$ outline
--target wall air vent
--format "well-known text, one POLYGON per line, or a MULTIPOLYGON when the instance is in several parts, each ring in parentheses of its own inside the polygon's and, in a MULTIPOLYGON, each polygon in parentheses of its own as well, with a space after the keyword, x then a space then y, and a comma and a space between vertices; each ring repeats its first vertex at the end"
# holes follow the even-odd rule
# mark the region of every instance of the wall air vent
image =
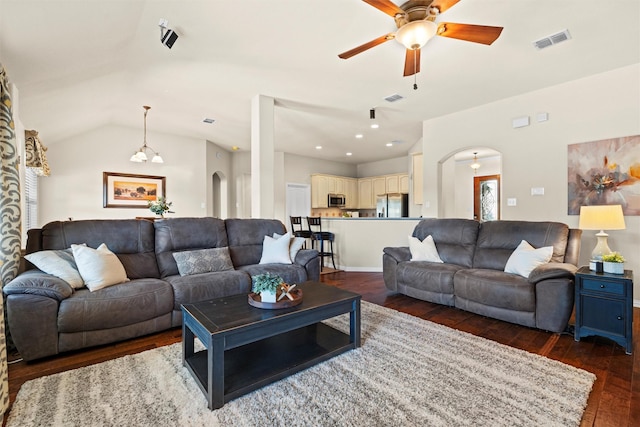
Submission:
POLYGON ((559 43, 567 40, 571 39, 571 35, 567 29, 565 30, 538 40, 534 41, 533 44, 538 50, 540 50, 559 43))
POLYGON ((204 118, 203 121, 203 123, 209 124, 213 124, 215 121, 215 119, 209 118, 204 118))
POLYGON ((398 94, 394 94, 383 98, 388 102, 395 102, 404 99, 404 97, 398 94))

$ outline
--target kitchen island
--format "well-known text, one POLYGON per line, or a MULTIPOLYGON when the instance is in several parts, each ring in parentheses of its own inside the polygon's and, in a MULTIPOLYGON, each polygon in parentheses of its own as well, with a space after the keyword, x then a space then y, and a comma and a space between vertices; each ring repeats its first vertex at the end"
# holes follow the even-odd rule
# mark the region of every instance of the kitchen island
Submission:
MULTIPOLYGON (((408 237, 422 218, 382 218, 372 217, 364 218, 322 217, 322 230, 331 232, 335 234, 334 248, 336 267, 346 271, 355 271, 382 272, 382 259, 384 246, 408 246, 408 237)), ((326 265, 330 266, 330 258, 325 258, 326 265)))

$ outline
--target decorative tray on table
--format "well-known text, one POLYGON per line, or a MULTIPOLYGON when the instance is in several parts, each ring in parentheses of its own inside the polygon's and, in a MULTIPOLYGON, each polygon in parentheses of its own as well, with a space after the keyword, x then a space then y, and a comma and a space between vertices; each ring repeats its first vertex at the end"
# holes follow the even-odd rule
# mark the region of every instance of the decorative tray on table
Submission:
MULTIPOLYGON (((301 289, 294 289, 289 292, 289 295, 294 299, 290 299, 285 296, 273 303, 269 302, 262 302, 260 294, 252 293, 248 293, 248 300, 249 304, 253 306, 258 308, 269 309, 277 309, 293 307, 298 305, 302 302, 303 294, 301 289)), ((278 300, 282 295, 281 293, 277 295, 278 300)))

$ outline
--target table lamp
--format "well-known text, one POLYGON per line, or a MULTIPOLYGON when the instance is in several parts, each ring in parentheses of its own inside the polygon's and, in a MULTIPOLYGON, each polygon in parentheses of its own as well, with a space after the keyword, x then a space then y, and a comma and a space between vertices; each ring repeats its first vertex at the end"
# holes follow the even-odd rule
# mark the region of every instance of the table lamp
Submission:
POLYGON ((608 254, 612 252, 607 243, 608 234, 603 230, 618 230, 626 228, 622 209, 622 205, 598 205, 596 206, 581 206, 580 211, 579 224, 578 228, 584 230, 600 230, 600 232, 596 233, 597 243, 591 254, 591 260, 601 261, 603 255, 608 254))

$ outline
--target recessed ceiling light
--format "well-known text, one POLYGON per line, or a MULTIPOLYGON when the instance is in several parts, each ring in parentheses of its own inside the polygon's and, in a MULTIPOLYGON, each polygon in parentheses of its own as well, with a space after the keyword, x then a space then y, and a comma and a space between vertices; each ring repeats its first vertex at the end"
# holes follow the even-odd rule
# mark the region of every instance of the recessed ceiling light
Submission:
POLYGON ((354 136, 358 139, 362 139, 363 138, 363 134, 357 134, 354 136))
POLYGON ((238 151, 240 148, 237 146, 232 146, 232 151, 238 151))
POLYGON ((319 145, 314 148, 317 150, 321 150, 322 148, 323 147, 319 145))
POLYGON ((379 128, 379 124, 375 123, 373 123, 372 125, 371 123, 371 128, 373 129, 377 129, 379 128))
POLYGON ((388 147, 392 147, 393 145, 393 143, 389 142, 390 143, 386 143, 387 148, 388 147))
POLYGON ((215 122, 215 119, 209 118, 204 118, 203 121, 203 123, 212 124, 215 122))
POLYGON ((351 152, 347 152, 346 155, 348 156, 352 156, 352 153, 351 152))

